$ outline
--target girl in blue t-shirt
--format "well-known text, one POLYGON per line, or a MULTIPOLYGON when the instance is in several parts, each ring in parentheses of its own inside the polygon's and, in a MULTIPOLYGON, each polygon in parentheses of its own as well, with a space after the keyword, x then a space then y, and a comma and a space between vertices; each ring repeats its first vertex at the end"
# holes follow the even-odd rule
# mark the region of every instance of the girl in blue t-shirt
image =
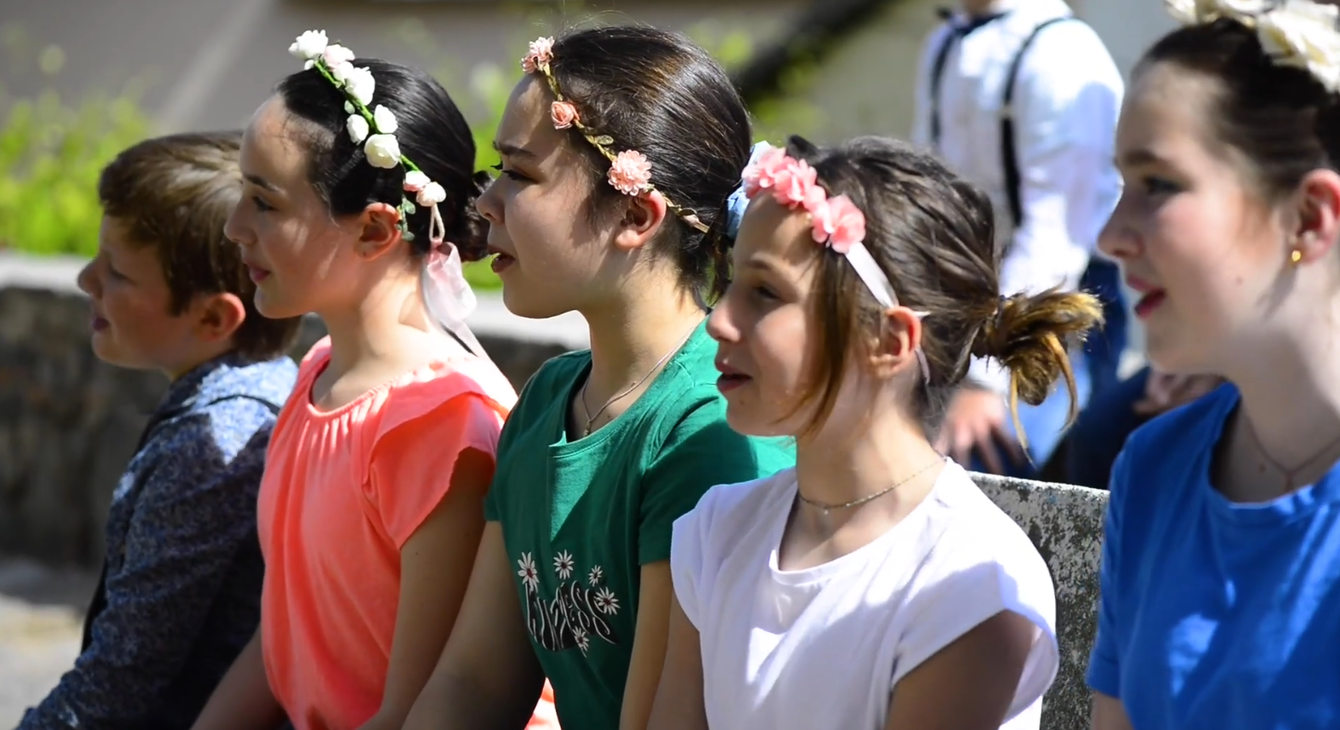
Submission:
POLYGON ((1128 283, 1140 296, 1134 310, 1146 327, 1150 360, 1166 372, 1222 374, 1229 384, 1146 425, 1130 438, 1114 469, 1106 529, 1098 635, 1088 676, 1095 693, 1094 728, 1257 730, 1340 727, 1340 349, 1340 95, 1340 8, 1303 1, 1183 0, 1167 4, 1184 26, 1160 40, 1137 65, 1118 131, 1117 159, 1126 184, 1123 197, 1101 239, 1101 249, 1121 262, 1128 283))

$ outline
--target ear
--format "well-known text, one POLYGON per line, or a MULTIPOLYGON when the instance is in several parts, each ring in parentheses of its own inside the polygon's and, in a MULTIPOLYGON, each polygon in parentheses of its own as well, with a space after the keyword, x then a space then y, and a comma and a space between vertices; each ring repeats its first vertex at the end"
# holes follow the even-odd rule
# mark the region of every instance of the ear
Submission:
POLYGON ((198 297, 192 306, 195 321, 193 331, 197 338, 206 343, 217 343, 224 342, 231 338, 244 322, 246 315, 244 303, 237 295, 230 293, 223 293, 198 297))
POLYGON ((619 231, 615 238, 615 243, 619 248, 630 251, 646 246, 652 240, 669 213, 664 196, 658 190, 647 194, 636 196, 627 196, 625 214, 619 225, 619 231))
POLYGON ((398 226, 401 216, 398 208, 384 203, 372 203, 367 206, 359 218, 360 233, 355 250, 362 259, 373 260, 396 248, 401 240, 401 233, 398 226))
POLYGON ((1297 263, 1310 263, 1324 257, 1335 247, 1340 236, 1340 175, 1330 170, 1316 170, 1306 175, 1300 187, 1299 205, 1297 223, 1292 240, 1293 249, 1302 256, 1297 263))
POLYGON ((923 330, 921 319, 913 310, 902 306, 897 306, 885 310, 882 331, 879 337, 871 343, 870 354, 870 363, 876 377, 885 380, 891 379, 898 374, 919 367, 915 353, 920 348, 923 330))

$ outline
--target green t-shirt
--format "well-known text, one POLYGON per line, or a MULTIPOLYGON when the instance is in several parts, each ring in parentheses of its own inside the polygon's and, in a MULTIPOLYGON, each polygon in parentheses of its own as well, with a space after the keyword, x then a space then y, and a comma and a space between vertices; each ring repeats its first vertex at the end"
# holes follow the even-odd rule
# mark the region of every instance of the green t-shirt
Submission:
POLYGON ((701 326, 628 411, 588 437, 569 442, 566 426, 569 405, 592 362, 589 350, 569 353, 548 361, 530 381, 504 427, 499 446, 496 475, 486 505, 487 519, 500 521, 532 644, 554 691, 561 725, 584 730, 616 730, 633 646, 642 565, 669 560, 672 522, 695 506, 702 494, 714 485, 748 481, 794 465, 794 451, 788 440, 747 438, 728 428, 724 402, 716 387, 715 346, 701 326))

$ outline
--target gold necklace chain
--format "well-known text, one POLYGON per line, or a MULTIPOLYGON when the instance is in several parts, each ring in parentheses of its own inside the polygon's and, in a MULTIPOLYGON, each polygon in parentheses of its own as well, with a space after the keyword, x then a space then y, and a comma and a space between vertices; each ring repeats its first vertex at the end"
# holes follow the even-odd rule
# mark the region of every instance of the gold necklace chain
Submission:
POLYGON ((800 501, 810 506, 821 510, 823 516, 827 516, 831 510, 849 509, 864 504, 893 491, 933 468, 937 465, 945 462, 943 456, 938 456, 935 460, 911 475, 878 492, 841 504, 831 505, 812 500, 804 496, 797 484, 797 495, 800 501))
POLYGON ((592 415, 589 411, 585 398, 590 381, 589 375, 579 394, 579 400, 583 410, 583 414, 587 416, 582 435, 583 438, 590 435, 595 420, 614 403, 635 390, 645 382, 654 373, 676 352, 680 350, 697 329, 701 322, 699 320, 682 340, 660 358, 649 371, 630 387, 610 398, 592 415))
POLYGON ((1297 474, 1340 445, 1340 438, 1333 440, 1300 464, 1291 470, 1286 468, 1268 453, 1255 431, 1250 419, 1244 415, 1243 420, 1247 431, 1259 455, 1273 468, 1282 474, 1285 478, 1285 493, 1291 492, 1299 485, 1295 484, 1297 474))

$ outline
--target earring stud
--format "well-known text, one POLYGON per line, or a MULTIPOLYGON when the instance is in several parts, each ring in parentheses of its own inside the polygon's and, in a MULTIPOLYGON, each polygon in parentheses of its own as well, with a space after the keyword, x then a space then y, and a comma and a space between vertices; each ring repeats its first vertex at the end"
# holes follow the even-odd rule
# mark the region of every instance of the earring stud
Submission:
POLYGON ((1301 250, 1297 249, 1293 249, 1290 253, 1290 261, 1292 265, 1296 265, 1300 263, 1303 257, 1301 250))

